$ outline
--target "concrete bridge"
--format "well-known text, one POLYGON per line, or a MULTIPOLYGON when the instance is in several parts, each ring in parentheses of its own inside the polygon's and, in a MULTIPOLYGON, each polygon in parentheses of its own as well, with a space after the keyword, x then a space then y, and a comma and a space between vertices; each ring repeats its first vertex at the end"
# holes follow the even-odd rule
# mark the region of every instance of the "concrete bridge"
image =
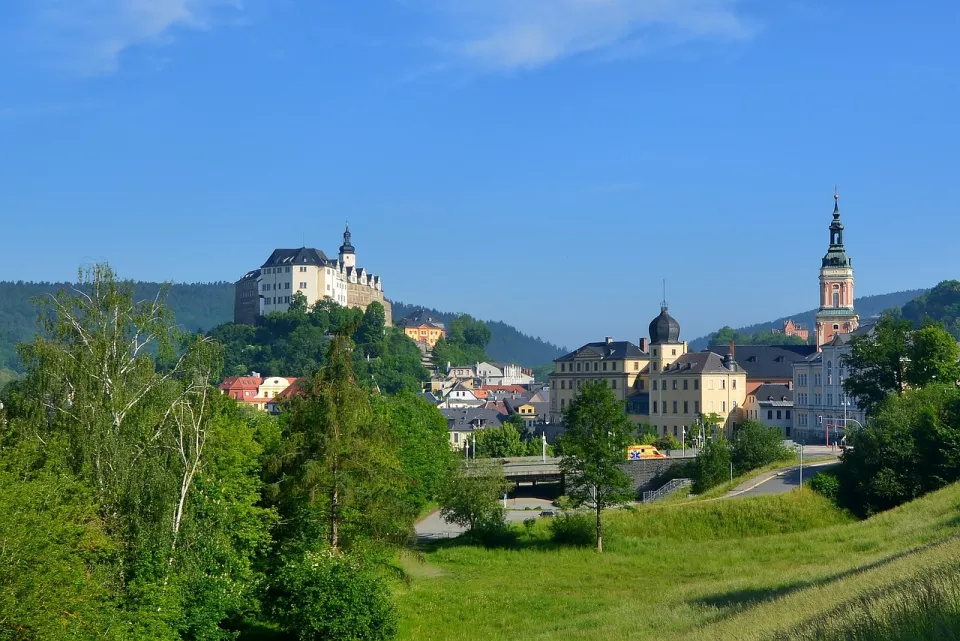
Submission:
MULTIPOLYGON (((560 457, 512 457, 500 459, 477 459, 477 463, 489 464, 495 462, 502 463, 505 478, 514 483, 563 482, 563 475, 560 469, 560 457)), ((671 466, 691 460, 695 457, 688 449, 684 454, 679 451, 664 459, 646 459, 623 462, 622 468, 631 477, 633 490, 640 495, 643 491, 651 489, 656 484, 658 477, 664 475, 671 466)))

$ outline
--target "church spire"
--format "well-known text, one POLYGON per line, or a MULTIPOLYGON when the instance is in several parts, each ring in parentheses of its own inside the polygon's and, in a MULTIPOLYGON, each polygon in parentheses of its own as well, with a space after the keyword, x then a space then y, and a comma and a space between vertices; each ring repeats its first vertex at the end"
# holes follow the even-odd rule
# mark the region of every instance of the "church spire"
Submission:
POLYGON ((355 253, 355 249, 351 242, 351 233, 349 229, 349 225, 347 223, 343 236, 343 244, 339 250, 341 255, 346 254, 351 254, 355 253))

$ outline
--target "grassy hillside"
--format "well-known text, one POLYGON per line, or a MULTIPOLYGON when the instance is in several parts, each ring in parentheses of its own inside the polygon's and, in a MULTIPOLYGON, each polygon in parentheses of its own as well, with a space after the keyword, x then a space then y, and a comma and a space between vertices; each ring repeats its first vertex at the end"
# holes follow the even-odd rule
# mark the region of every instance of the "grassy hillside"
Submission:
POLYGON ((449 542, 427 551, 421 563, 414 564, 412 585, 400 589, 403 639, 727 639, 958 638, 954 636, 924 636, 918 628, 949 619, 959 604, 960 583, 954 570, 960 559, 960 486, 954 486, 865 521, 855 521, 809 490, 778 496, 648 507, 611 514, 604 552, 551 546, 542 522, 522 537, 519 549, 491 550, 449 542))
MULTIPOLYGON (((892 308, 899 308, 915 298, 927 292, 927 289, 917 289, 878 295, 855 298, 855 307, 862 320, 881 313, 892 308)), ((791 319, 802 326, 812 329, 815 324, 816 308, 784 317, 735 329, 739 333, 752 334, 759 331, 767 331, 774 328, 782 328, 784 321, 791 319)), ((696 351, 708 348, 708 336, 703 336, 690 341, 690 349, 696 351)))

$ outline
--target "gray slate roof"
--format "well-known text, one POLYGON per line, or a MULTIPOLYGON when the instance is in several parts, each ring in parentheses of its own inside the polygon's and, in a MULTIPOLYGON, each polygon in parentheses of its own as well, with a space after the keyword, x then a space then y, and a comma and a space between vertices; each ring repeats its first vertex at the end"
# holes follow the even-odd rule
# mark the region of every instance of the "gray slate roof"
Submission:
POLYGON ((617 360, 634 359, 644 359, 648 358, 648 354, 644 352, 636 345, 628 341, 614 341, 609 343, 605 342, 595 342, 586 344, 574 351, 558 358, 553 362, 570 361, 574 360, 577 355, 585 355, 607 359, 617 360))
POLYGON ((703 373, 720 373, 741 372, 745 371, 735 360, 733 364, 733 370, 728 370, 723 363, 723 357, 714 352, 697 352, 684 354, 661 372, 663 376, 696 374, 703 373))
MULTIPOLYGON (((748 379, 757 380, 793 380, 792 363, 807 359, 812 355, 817 353, 816 345, 759 346, 761 345, 747 345, 743 346, 735 346, 735 359, 747 373, 748 379)), ((717 346, 708 350, 721 355, 729 354, 729 347, 717 346)))
POLYGON ((474 429, 482 429, 488 427, 498 427, 502 425, 503 415, 493 409, 481 408, 471 408, 459 409, 441 408, 440 411, 448 421, 448 429, 452 431, 470 431, 474 429))
POLYGON ((281 266, 304 265, 310 265, 324 267, 332 263, 322 251, 312 248, 304 248, 294 249, 275 249, 268 259, 262 266, 262 268, 281 266))
POLYGON ((753 394, 756 398, 758 403, 763 406, 769 405, 772 406, 792 406, 794 399, 793 391, 784 385, 765 384, 757 388, 753 394))
POLYGON ((405 327, 409 326, 414 327, 425 325, 431 326, 438 329, 445 329, 444 323, 436 320, 427 314, 425 310, 421 309, 400 320, 396 325, 400 327, 405 327))

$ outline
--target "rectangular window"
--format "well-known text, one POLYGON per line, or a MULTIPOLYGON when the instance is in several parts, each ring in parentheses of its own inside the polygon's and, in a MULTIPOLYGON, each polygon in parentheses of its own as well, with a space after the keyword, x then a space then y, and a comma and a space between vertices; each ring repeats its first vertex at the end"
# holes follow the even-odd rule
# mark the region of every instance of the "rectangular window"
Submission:
POLYGON ((578 362, 576 365, 577 365, 577 370, 578 372, 582 371, 581 369, 582 363, 578 362))
POLYGON ((833 395, 832 393, 828 393, 827 398, 827 403, 828 407, 833 405, 833 395))
POLYGON ((683 413, 688 415, 689 411, 689 402, 684 400, 683 405, 683 413))
POLYGON ((299 284, 299 288, 302 289, 306 289, 307 287, 307 282, 300 282, 299 284))
POLYGON ((561 363, 560 370, 562 372, 566 371, 565 370, 565 364, 563 363, 561 363))
POLYGON ((777 410, 777 417, 776 417, 779 421, 782 417, 782 412, 781 410, 777 410))
POLYGON ((307 267, 305 266, 300 266, 299 269, 300 272, 303 273, 307 272, 307 267))
POLYGON ((675 378, 672 382, 672 390, 677 390, 678 388, 678 383, 676 379, 675 378))
POLYGON ((726 412, 727 408, 726 403, 726 401, 721 401, 721 410, 722 412, 726 412))
POLYGON ((709 411, 713 411, 714 409, 714 402, 715 401, 712 400, 708 401, 708 407, 709 411))
POLYGON ((284 289, 285 289, 289 290, 291 287, 291 283, 289 282, 285 282, 284 285, 284 289))
POLYGON ((612 383, 612 387, 613 389, 617 389, 617 382, 615 379, 611 381, 612 383))
POLYGON ((639 362, 634 361, 633 366, 634 371, 637 371, 639 368, 639 362))
POLYGON ((679 435, 678 430, 678 426, 674 425, 673 428, 673 433, 674 437, 677 437, 679 435))
POLYGON ((726 388, 726 379, 724 378, 720 380, 720 388, 721 390, 725 390, 726 388))
POLYGON ((658 391, 658 382, 656 379, 652 381, 652 390, 656 391, 657 389, 658 391))
POLYGON ((768 420, 772 420, 773 418, 773 410, 768 410, 767 414, 767 418, 768 420))
POLYGON ((607 362, 603 362, 602 370, 605 371, 607 371, 607 362))
POLYGON ((699 390, 700 388, 700 383, 699 379, 694 379, 694 390, 699 390))
POLYGON ((658 403, 659 402, 655 401, 653 403, 653 413, 656 414, 658 413, 658 403))
POLYGON ((683 379, 683 390, 688 390, 688 379, 683 379))
POLYGON ((709 390, 713 390, 714 388, 714 380, 711 378, 707 380, 708 384, 708 388, 709 390))
POLYGON ((678 412, 678 403, 677 401, 673 401, 672 404, 672 409, 674 414, 677 414, 678 412))
POLYGON ((599 371, 599 363, 595 362, 594 361, 593 367, 593 371, 595 372, 599 371))
POLYGON ((566 387, 566 382, 565 380, 561 380, 560 384, 560 388, 563 389, 567 388, 566 387))
POLYGON ((613 371, 617 371, 616 362, 613 362, 611 365, 611 367, 613 371))
POLYGON ((735 379, 732 379, 732 389, 737 389, 737 379, 733 378, 735 379))
POLYGON ((290 273, 292 268, 289 266, 288 265, 285 269, 285 273, 290 273))
POLYGON ((695 415, 700 413, 700 402, 698 401, 694 401, 694 411, 695 415))

